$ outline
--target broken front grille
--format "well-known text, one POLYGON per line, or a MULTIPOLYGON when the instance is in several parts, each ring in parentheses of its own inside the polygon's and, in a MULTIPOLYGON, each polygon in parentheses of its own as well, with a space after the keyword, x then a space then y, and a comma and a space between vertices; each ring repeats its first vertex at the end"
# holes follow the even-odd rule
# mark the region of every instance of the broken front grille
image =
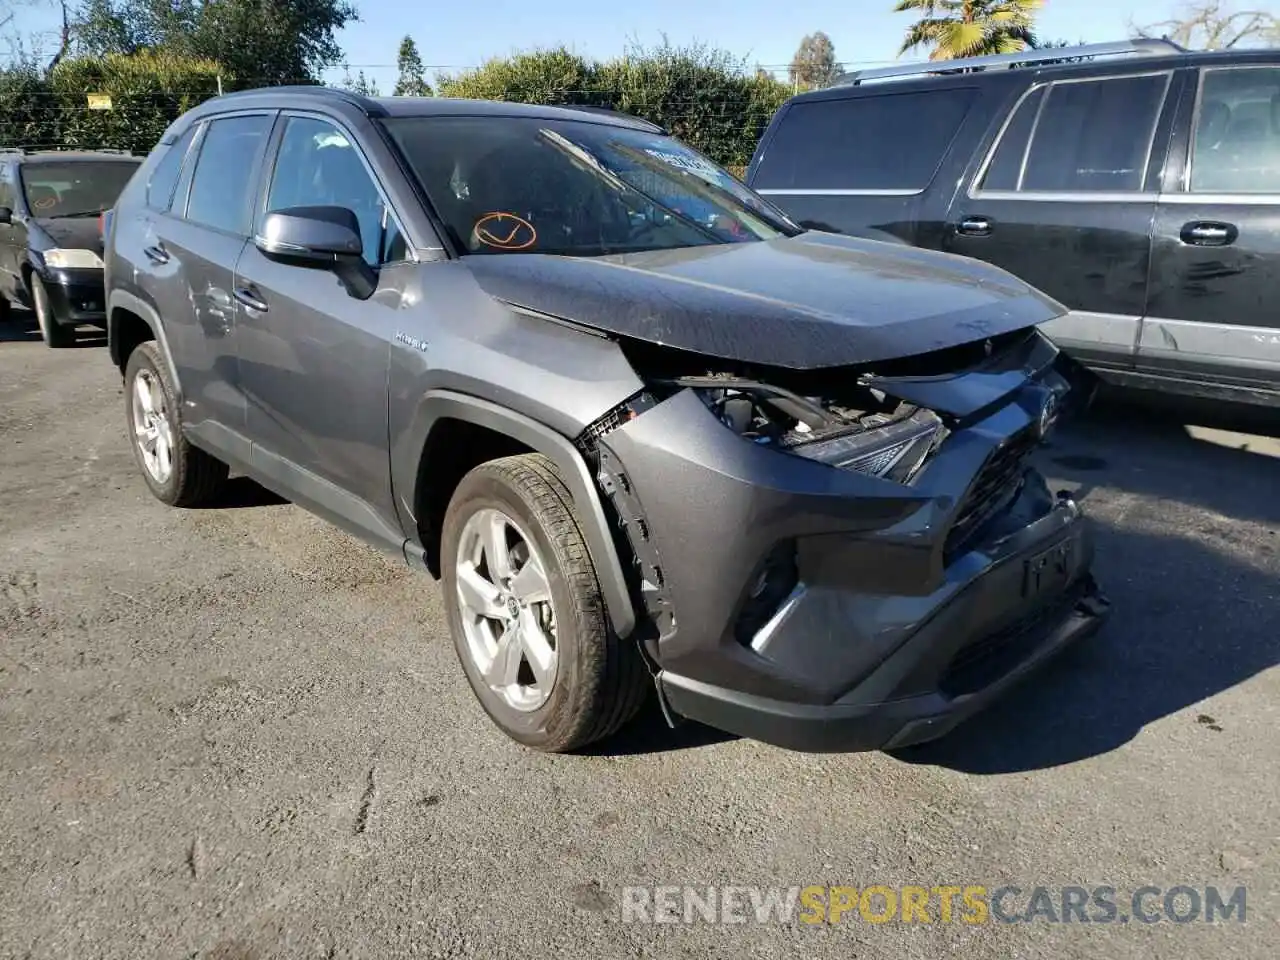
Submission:
POLYGON ((961 505, 946 542, 946 554, 950 558, 967 547, 990 519, 1011 501, 1020 488, 1027 456, 1034 450, 1038 443, 1038 438, 1033 428, 1026 428, 1008 439, 1005 443, 990 455, 961 505))

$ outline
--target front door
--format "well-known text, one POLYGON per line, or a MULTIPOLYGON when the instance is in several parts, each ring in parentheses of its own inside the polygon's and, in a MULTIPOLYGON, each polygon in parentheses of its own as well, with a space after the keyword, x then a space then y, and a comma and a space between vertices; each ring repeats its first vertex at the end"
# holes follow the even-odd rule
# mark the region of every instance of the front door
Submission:
POLYGON ((1076 357, 1097 367, 1131 368, 1145 301, 1150 257, 1150 231, 1173 110, 1165 108, 1174 73, 1166 72, 1060 81, 1031 87, 1010 116, 998 139, 953 205, 946 250, 994 263, 1058 300, 1072 312, 1043 326, 1046 333, 1076 357))
POLYGON ((1178 170, 1170 170, 1169 190, 1161 196, 1156 224, 1150 295, 1138 351, 1138 369, 1146 373, 1280 391, 1280 315, 1274 301, 1280 286, 1280 57, 1274 64, 1210 68, 1196 72, 1198 94, 1184 112, 1193 135, 1178 139, 1178 170))
POLYGON ((367 301, 354 298, 331 271, 270 260, 250 242, 241 256, 233 286, 242 314, 238 335, 239 367, 245 396, 255 470, 289 490, 291 496, 351 530, 398 548, 403 542, 391 494, 388 443, 387 380, 396 313, 402 306, 392 264, 407 258, 404 241, 352 135, 329 120, 307 115, 287 116, 262 213, 298 206, 339 206, 354 211, 362 227, 366 262, 380 271, 379 287, 367 301))

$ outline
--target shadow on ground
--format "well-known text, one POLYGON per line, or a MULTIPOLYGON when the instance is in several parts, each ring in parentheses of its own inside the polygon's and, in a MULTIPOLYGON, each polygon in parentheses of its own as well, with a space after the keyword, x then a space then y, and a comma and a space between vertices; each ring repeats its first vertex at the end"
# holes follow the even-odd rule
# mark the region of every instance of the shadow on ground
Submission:
POLYGON ((1098 486, 1201 507, 1229 518, 1280 526, 1280 499, 1273 495, 1280 469, 1280 409, 1248 408, 1230 404, 1197 402, 1133 393, 1103 395, 1087 416, 1074 422, 1039 455, 1040 468, 1052 479, 1068 481, 1075 497, 1084 503, 1098 486), (1227 432, 1207 439, 1199 428, 1227 432))
POLYGON ((582 751, 583 756, 631 756, 663 753, 704 747, 739 739, 736 735, 722 731, 691 721, 680 721, 674 729, 668 724, 654 695, 650 694, 640 714, 613 736, 582 751))
MULTIPOLYGON (((41 342, 41 336, 34 312, 11 306, 8 318, 0 321, 0 343, 9 342, 41 342)), ((73 349, 103 347, 107 345, 106 333, 102 329, 93 327, 80 327, 77 331, 76 339, 69 347, 73 349)))

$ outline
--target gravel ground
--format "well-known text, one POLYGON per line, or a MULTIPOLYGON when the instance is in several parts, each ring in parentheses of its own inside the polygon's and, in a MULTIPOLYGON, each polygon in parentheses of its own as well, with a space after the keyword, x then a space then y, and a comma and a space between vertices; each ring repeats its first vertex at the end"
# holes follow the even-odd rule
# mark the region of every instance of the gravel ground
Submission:
POLYGON ((896 755, 804 756, 690 727, 669 732, 650 714, 593 756, 541 757, 505 739, 485 718, 457 668, 435 585, 244 481, 221 509, 174 512, 150 498, 125 443, 122 389, 100 343, 50 352, 20 323, 0 327, 0 958, 526 957, 939 957, 960 949, 989 957, 1274 957, 1280 937, 1280 743, 1280 559, 1278 555, 1280 443, 1263 435, 1186 427, 1187 413, 1107 403, 1045 453, 1048 473, 1081 496, 1100 528, 1099 575, 1116 608, 1107 629, 943 742, 896 755), (1247 887, 1247 922, 1122 924, 846 922, 835 926, 622 923, 625 885, 891 884, 1118 887, 1122 911, 1137 886, 1247 887))

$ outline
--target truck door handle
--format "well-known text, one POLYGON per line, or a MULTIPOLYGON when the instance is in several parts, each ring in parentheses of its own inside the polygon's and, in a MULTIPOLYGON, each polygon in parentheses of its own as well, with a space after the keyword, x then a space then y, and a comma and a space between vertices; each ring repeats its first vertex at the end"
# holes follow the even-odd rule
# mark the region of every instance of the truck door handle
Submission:
POLYGON ((268 312, 268 306, 266 302, 262 300, 252 288, 240 287, 236 287, 234 291, 234 296, 237 300, 251 309, 258 312, 268 312))
POLYGON ((143 251, 147 258, 157 265, 165 264, 170 261, 170 256, 161 244, 146 247, 143 251))
POLYGON ((961 220, 955 229, 958 234, 969 236, 988 236, 992 230, 992 223, 988 218, 980 216, 970 216, 961 220))
POLYGON ((1224 246, 1233 243, 1238 235, 1238 228, 1233 224, 1220 222, 1194 221, 1184 225, 1180 232, 1180 238, 1182 242, 1189 245, 1206 246, 1224 246))

